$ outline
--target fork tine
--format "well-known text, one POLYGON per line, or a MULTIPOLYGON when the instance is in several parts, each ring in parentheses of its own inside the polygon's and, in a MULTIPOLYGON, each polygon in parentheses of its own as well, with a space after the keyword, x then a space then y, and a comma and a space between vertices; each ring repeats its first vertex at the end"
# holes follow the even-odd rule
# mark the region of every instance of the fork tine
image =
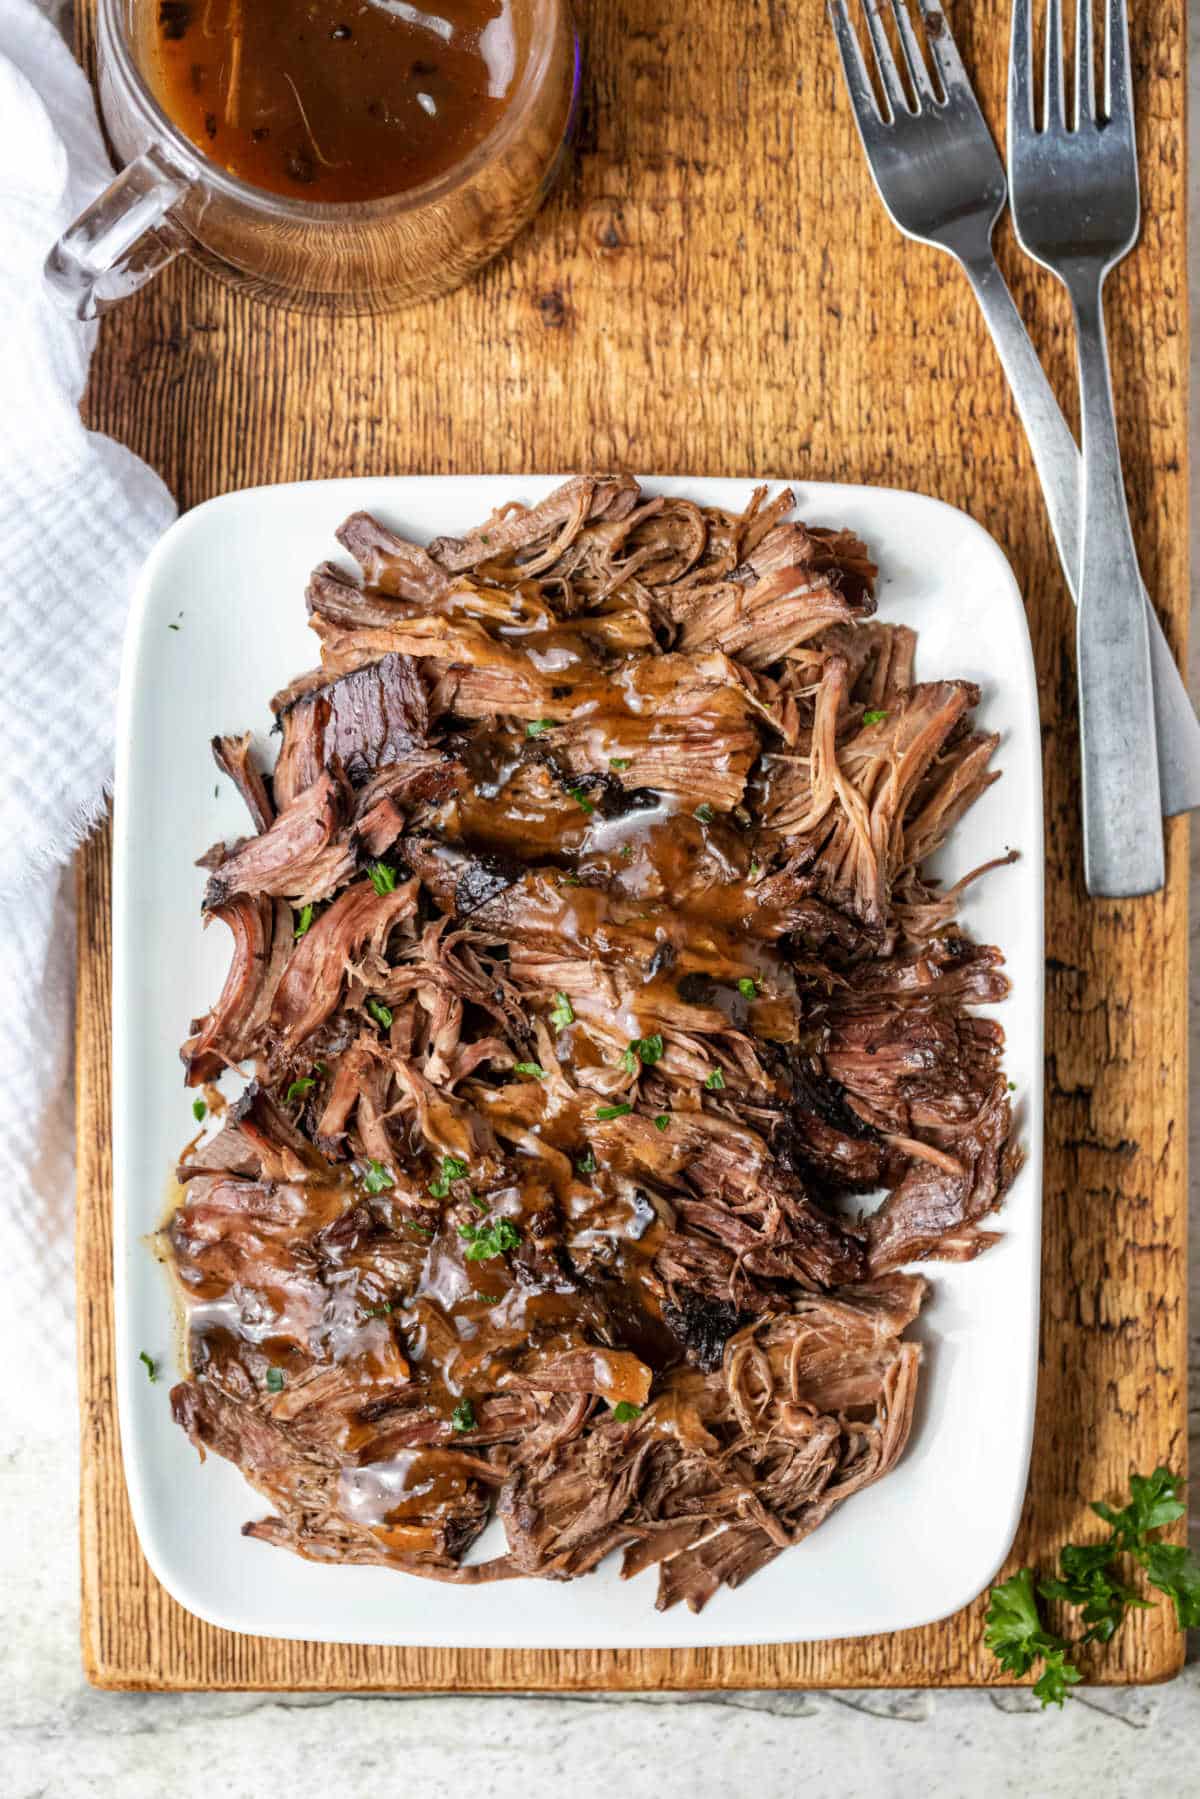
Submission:
POLYGON ((891 0, 891 6, 906 66, 920 107, 921 103, 932 105, 937 104, 936 98, 919 41, 913 27, 905 0, 891 0))
POLYGON ((835 35, 846 85, 860 131, 865 133, 872 125, 879 126, 882 121, 857 37, 849 17, 846 0, 827 0, 827 13, 835 35))
POLYGON ((926 29, 926 40, 947 98, 967 99, 975 104, 975 96, 943 10, 944 0, 917 0, 926 29))
POLYGON ((1031 17, 1030 19, 1030 0, 1013 0, 1008 92, 1009 127, 1034 129, 1031 17))
POLYGON ((1082 122, 1096 118, 1096 104, 1094 70, 1094 51, 1092 25, 1092 0, 1077 0, 1076 19, 1076 50, 1074 90, 1074 127, 1078 130, 1082 122))
POLYGON ((1047 0, 1044 84, 1043 123, 1045 129, 1065 126, 1065 109, 1063 67, 1062 0, 1047 0))
POLYGON ((879 9, 879 0, 863 0, 863 8, 874 52, 880 78, 890 113, 889 122, 894 121, 899 112, 910 112, 890 46, 882 25, 879 9))
POLYGON ((1130 95, 1130 55, 1127 12, 1124 0, 1109 0, 1107 12, 1107 54, 1105 92, 1105 116, 1110 121, 1131 122, 1132 110, 1130 95))

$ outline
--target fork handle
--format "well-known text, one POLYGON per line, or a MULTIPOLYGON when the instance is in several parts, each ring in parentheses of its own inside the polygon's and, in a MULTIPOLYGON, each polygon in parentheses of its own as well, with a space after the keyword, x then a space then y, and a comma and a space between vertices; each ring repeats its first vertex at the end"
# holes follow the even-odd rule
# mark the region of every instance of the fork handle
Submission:
POLYGON ((1074 308, 1081 398, 1083 488, 1081 509, 1082 531, 1077 624, 1077 653, 1080 705, 1085 881, 1091 895, 1128 897, 1157 891, 1165 882, 1165 869, 1148 632, 1139 571, 1126 502, 1109 369, 1102 299, 1103 272, 1093 267, 1068 283, 1074 308))
MULTIPOLYGON (((1041 483, 1052 530, 1070 593, 1077 599, 1080 550, 1080 461, 1077 446, 990 247, 984 254, 959 258, 983 313, 1011 389, 1041 483)), ((1143 586, 1149 636, 1162 806, 1167 817, 1200 808, 1200 726, 1173 653, 1143 586)))
POLYGON ((1024 427, 1043 491, 1052 530, 1068 585, 1074 598, 1079 566, 1080 478, 1079 451, 996 260, 989 249, 987 255, 964 262, 964 268, 991 333, 1024 427))

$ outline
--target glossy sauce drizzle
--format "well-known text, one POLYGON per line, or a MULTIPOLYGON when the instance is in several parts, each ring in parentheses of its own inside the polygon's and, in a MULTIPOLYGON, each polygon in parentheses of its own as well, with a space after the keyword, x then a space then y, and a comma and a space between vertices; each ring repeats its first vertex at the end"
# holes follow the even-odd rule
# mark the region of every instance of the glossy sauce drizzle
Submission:
MULTIPOLYGON (((682 1005, 707 1009, 706 1029, 750 1031, 760 1040, 791 1040, 796 1020, 792 959, 775 947, 788 922, 755 897, 756 834, 750 823, 653 789, 626 806, 639 766, 666 738, 653 659, 601 674, 569 626, 531 628, 517 656, 536 652, 567 670, 560 710, 583 728, 581 763, 601 772, 610 806, 582 802, 563 772, 552 720, 464 731, 452 747, 463 772, 457 790, 426 823, 424 885, 449 915, 462 868, 483 850, 528 866, 506 895, 523 930, 496 963, 499 975, 537 941, 614 978, 577 997, 574 1018, 554 1034, 555 1054, 571 1086, 556 1092, 554 1080, 483 1068, 426 1118, 423 1137, 394 1126, 390 1185, 364 1188, 361 1162, 273 1192, 273 1208, 293 1211, 284 1236, 302 1255, 280 1248, 278 1281, 269 1227, 255 1265, 228 1267, 202 1250, 193 1257, 186 1206, 171 1231, 190 1309, 192 1364, 198 1376, 236 1362, 260 1387, 267 1364, 288 1371, 274 1414, 287 1420, 316 1367, 338 1409, 339 1509, 399 1558, 431 1549, 431 1521, 462 1508, 466 1482, 497 1483, 504 1468, 484 1455, 504 1439, 503 1402, 523 1406, 543 1375, 551 1392, 584 1394, 609 1407, 645 1405, 653 1382, 656 1428, 698 1437, 697 1380, 667 1319, 655 1259, 674 1223, 670 1198, 647 1191, 615 1130, 605 1153, 595 1154, 606 1101, 628 1115, 646 1070, 620 1072, 623 1043, 667 1027, 682 1005), (503 1219, 520 1246, 472 1260, 470 1233, 503 1219), (437 1193, 437 1137, 468 1170, 437 1193), (495 1148, 479 1156, 467 1120, 474 1116, 495 1148), (570 1356, 580 1377, 577 1386, 553 1385, 570 1356), (342 1228, 357 1207, 366 1218, 361 1232, 342 1228), (377 1407, 393 1420, 380 1430, 377 1407)), ((675 1091, 672 1123, 632 1119, 650 1131, 666 1192, 685 1165, 687 1108, 702 1110, 703 1070, 692 1092, 675 1091)), ((735 699, 717 682, 711 702, 719 722, 743 723, 735 699)), ((497 940, 480 913, 479 943, 497 940)), ((472 600, 454 595, 460 615, 472 600)))

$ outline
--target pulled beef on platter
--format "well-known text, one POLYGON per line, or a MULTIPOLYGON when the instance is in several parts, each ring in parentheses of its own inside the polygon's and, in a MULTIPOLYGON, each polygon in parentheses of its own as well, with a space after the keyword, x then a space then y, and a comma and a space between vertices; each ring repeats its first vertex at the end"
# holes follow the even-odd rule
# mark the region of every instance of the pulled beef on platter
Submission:
POLYGON ((272 1508, 246 1533, 314 1560, 377 1564, 448 1581, 580 1576, 620 1547, 624 1576, 658 1567, 658 1606, 700 1606, 770 1562, 904 1453, 921 1353, 906 1336, 926 1288, 904 1263, 980 1254, 1018 1162, 999 1027, 974 1009, 1007 993, 999 951, 972 943, 953 922, 959 892, 933 883, 923 865, 990 780, 995 739, 971 728, 978 691, 969 681, 916 682, 914 633, 874 617, 874 564, 854 534, 792 522, 790 493, 756 492, 742 514, 643 493, 630 477, 579 476, 534 507, 509 506, 465 535, 417 546, 360 512, 338 534, 361 574, 325 563, 307 590, 322 663, 274 699, 283 744, 270 779, 255 766, 249 736, 215 738, 214 753, 247 802, 256 835, 207 852, 204 912, 234 939, 229 977, 182 1050, 192 1086, 239 1068, 250 1084, 180 1164, 181 1200, 165 1234, 188 1313, 190 1372, 171 1394, 175 1417, 196 1444, 235 1461, 272 1508), (508 1551, 485 1562, 465 1558, 491 1516, 503 1521, 508 1551))

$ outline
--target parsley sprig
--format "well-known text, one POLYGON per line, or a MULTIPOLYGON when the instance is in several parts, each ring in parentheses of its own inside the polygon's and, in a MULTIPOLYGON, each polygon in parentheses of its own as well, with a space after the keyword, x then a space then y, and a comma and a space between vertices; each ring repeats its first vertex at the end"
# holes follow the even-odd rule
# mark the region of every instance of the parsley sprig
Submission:
MULTIPOLYGON (((1118 1511, 1100 1501, 1091 1508, 1110 1527, 1109 1564, 1101 1572, 1113 1573, 1112 1558, 1121 1553, 1129 1555, 1145 1569, 1149 1584, 1172 1599, 1180 1629, 1200 1628, 1200 1557, 1184 1545, 1147 1541, 1148 1534, 1182 1517, 1186 1508, 1182 1499, 1183 1481, 1161 1465, 1149 1477, 1132 1476, 1130 1481, 1131 1503, 1118 1511)), ((1084 1572, 1059 1559, 1064 1588, 1077 1586, 1084 1572)), ((1050 1592, 1046 1582, 1041 1589, 1049 1597, 1061 1598, 1072 1604, 1080 1603, 1070 1591, 1050 1592)), ((1086 1579, 1095 1586, 1095 1566, 1086 1569, 1086 1579)), ((1114 1590, 1121 1584, 1114 1578, 1114 1590)), ((1111 1630, 1100 1640, 1108 1640, 1111 1630)))
POLYGON ((1068 1687, 1082 1679, 1077 1668, 1067 1659, 1071 1644, 1043 1629, 1037 1595, 1079 1608, 1085 1629, 1080 1644, 1110 1641, 1130 1609, 1146 1609, 1151 1603, 1123 1578, 1118 1558, 1126 1555, 1143 1568, 1150 1585, 1171 1598, 1180 1629, 1200 1627, 1200 1558, 1186 1546, 1150 1540, 1149 1535, 1183 1516, 1182 1479, 1162 1465, 1149 1476, 1131 1476, 1129 1504, 1118 1510, 1100 1501, 1090 1508, 1111 1528, 1107 1540, 1092 1544, 1067 1544, 1061 1549, 1057 1575, 1034 1584, 1033 1570, 1025 1569, 993 1590, 984 1640, 1008 1671, 1023 1676, 1040 1658, 1044 1669, 1033 1689, 1044 1705, 1062 1704, 1068 1687))
POLYGON ((1032 1569, 1025 1568, 992 1591, 984 1640, 1005 1670, 1022 1678, 1040 1658, 1044 1668, 1033 1689, 1044 1707, 1052 1703, 1062 1706, 1068 1688, 1082 1680, 1079 1670, 1066 1659, 1070 1646, 1066 1641, 1045 1631, 1039 1612, 1032 1569))

